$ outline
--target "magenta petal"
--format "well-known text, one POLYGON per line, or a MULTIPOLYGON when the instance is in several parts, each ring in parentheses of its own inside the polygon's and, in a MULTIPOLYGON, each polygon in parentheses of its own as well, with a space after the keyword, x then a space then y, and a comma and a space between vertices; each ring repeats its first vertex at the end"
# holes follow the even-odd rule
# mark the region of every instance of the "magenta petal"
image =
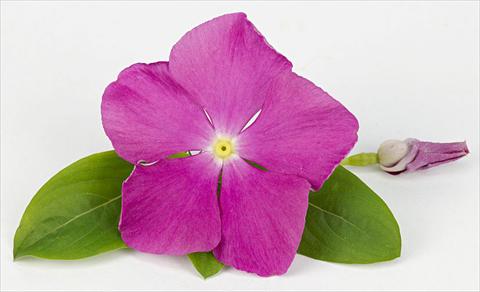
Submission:
POLYGON ((255 162, 270 170, 283 173, 299 175, 309 180, 314 189, 318 189, 340 161, 347 155, 357 140, 358 123, 355 117, 341 104, 311 82, 293 73, 286 73, 279 77, 270 86, 267 99, 260 115, 256 121, 240 135, 239 140, 238 151, 242 157, 255 162))
POLYGON ((177 255, 183 255, 193 252, 210 251, 217 245, 220 239, 221 225, 216 193, 220 166, 214 163, 210 154, 200 154, 189 158, 163 160, 149 166, 137 165, 131 176, 124 182, 122 192, 122 210, 119 228, 123 240, 130 247, 143 252, 177 255))
POLYGON ((309 184, 306 180, 296 176, 279 174, 274 172, 266 172, 252 167, 242 160, 239 159, 226 164, 223 170, 220 200, 222 227, 222 238, 220 243, 214 250, 215 257, 227 265, 263 276, 278 275, 286 272, 294 258, 302 235, 308 203, 309 184))
POLYGON ((198 103, 202 105, 210 115, 217 130, 223 134, 234 135, 238 133, 248 121, 261 107, 265 99, 266 91, 271 80, 280 73, 291 70, 292 65, 286 58, 276 52, 243 13, 222 15, 195 28, 182 37, 173 48, 170 55, 170 70, 175 79, 185 88, 194 95, 198 103))
POLYGON ((441 143, 429 142, 425 142, 414 139, 409 139, 406 141, 410 144, 412 149, 416 149, 417 153, 415 157, 406 167, 406 171, 414 171, 420 169, 424 169, 428 168, 449 162, 460 158, 468 154, 469 151, 465 142, 441 143))
POLYGON ((142 160, 150 162, 163 158, 171 154, 191 150, 199 150, 207 147, 212 136, 213 132, 203 111, 200 107, 192 102, 187 92, 171 78, 168 69, 168 63, 164 62, 149 64, 136 64, 126 69, 120 73, 118 80, 109 85, 105 91, 102 101, 102 120, 104 128, 117 153, 125 159, 134 164, 142 160))

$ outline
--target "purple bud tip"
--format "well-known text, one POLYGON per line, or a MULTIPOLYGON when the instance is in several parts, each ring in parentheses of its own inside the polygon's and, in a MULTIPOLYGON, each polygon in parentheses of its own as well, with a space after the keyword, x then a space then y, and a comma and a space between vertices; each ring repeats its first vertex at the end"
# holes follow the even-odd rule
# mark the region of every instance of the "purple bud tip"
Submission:
POLYGON ((466 142, 441 143, 431 142, 426 142, 411 138, 403 141, 393 140, 388 140, 381 145, 378 151, 380 166, 383 170, 392 174, 397 174, 403 172, 409 172, 432 167, 458 159, 468 154, 469 152, 466 142), (400 151, 397 149, 403 149, 407 147, 407 151, 400 151), (398 154, 402 152, 402 156, 398 154))

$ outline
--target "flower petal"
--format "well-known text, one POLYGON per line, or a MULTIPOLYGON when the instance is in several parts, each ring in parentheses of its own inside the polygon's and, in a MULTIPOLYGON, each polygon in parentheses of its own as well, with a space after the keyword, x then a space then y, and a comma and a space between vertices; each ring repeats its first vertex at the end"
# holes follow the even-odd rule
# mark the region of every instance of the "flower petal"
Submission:
POLYGON ((358 123, 355 117, 341 104, 311 82, 293 73, 286 73, 279 77, 270 86, 267 99, 260 115, 256 121, 239 136, 238 143, 238 149, 239 155, 246 159, 256 162, 269 170, 289 174, 296 174, 309 180, 315 190, 320 188, 323 182, 331 173, 335 167, 351 149, 357 140, 358 123))
POLYGON ((259 170, 240 159, 224 164, 220 202, 222 226, 222 238, 220 243, 214 250, 215 257, 225 264, 249 272, 253 272, 263 276, 278 275, 286 272, 294 258, 302 236, 308 204, 309 183, 304 179, 300 177, 259 170))
POLYGON ((291 70, 292 65, 286 58, 276 52, 243 13, 222 15, 195 28, 182 37, 173 48, 170 55, 170 70, 175 79, 194 96, 198 103, 202 105, 210 115, 216 129, 223 134, 234 135, 238 133, 248 121, 261 107, 264 101, 267 87, 271 79, 282 72, 291 70))
POLYGON ((123 240, 130 247, 140 251, 160 254, 183 255, 193 252, 210 251, 217 245, 220 239, 221 224, 216 193, 220 166, 215 164, 211 155, 205 153, 185 158, 177 159, 166 159, 149 166, 137 165, 131 176, 124 182, 122 192, 122 210, 119 228, 123 240))
POLYGON ((121 72, 117 80, 106 88, 102 101, 102 120, 105 131, 118 154, 125 159, 134 164, 142 160, 150 162, 163 158, 171 154, 189 150, 198 150, 207 147, 213 135, 213 131, 202 109, 191 101, 187 92, 171 78, 168 69, 168 63, 164 62, 149 64, 135 64, 121 72))
POLYGON ((432 167, 453 161, 458 159, 468 154, 469 152, 466 142, 454 142, 448 143, 428 142, 420 141, 416 139, 407 139, 406 141, 414 147, 418 149, 416 155, 412 161, 406 166, 406 172, 415 171, 419 169, 424 169, 432 167))

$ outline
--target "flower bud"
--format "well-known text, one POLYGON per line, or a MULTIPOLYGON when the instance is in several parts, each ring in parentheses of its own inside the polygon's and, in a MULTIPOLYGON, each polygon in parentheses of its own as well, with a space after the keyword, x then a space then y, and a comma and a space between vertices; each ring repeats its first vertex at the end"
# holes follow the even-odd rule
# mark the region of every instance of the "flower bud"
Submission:
POLYGON ((397 140, 388 140, 381 144, 377 152, 380 166, 383 170, 392 174, 397 174, 405 171, 409 172, 421 169, 425 169, 458 159, 470 153, 465 142, 441 143, 418 141, 420 140, 410 138, 403 141, 397 140))
POLYGON ((393 166, 398 163, 401 159, 405 157, 409 150, 409 146, 406 142, 398 140, 387 140, 381 144, 377 152, 380 165, 387 167, 393 166))

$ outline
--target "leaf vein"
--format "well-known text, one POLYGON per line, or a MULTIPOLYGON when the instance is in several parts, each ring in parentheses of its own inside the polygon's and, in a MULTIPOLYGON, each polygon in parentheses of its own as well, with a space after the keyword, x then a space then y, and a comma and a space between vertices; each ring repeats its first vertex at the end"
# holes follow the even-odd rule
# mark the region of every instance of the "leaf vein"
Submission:
POLYGON ((66 222, 56 227, 50 231, 46 233, 40 238, 39 238, 28 246, 31 247, 49 235, 55 232, 81 217, 90 213, 111 203, 121 198, 121 194, 93 208, 79 214, 66 221, 66 222))
POLYGON ((369 235, 366 232, 356 225, 348 220, 341 216, 324 209, 309 202, 309 205, 318 210, 325 213, 335 217, 348 224, 352 226, 361 232, 366 234, 369 235))

